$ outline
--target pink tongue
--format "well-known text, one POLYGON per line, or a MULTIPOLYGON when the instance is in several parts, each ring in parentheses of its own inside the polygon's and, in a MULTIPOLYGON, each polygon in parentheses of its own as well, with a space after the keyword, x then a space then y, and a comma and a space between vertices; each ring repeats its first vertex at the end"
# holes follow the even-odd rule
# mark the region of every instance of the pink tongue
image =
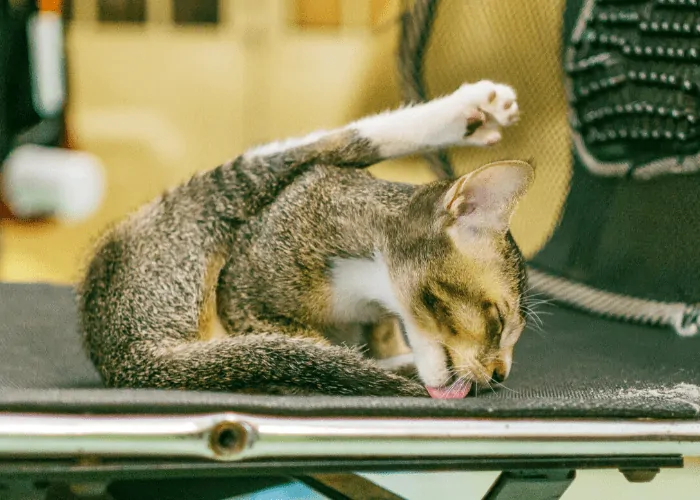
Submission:
POLYGON ((458 381, 449 386, 437 387, 433 387, 425 386, 430 396, 435 399, 461 399, 466 397, 471 387, 471 382, 458 381))

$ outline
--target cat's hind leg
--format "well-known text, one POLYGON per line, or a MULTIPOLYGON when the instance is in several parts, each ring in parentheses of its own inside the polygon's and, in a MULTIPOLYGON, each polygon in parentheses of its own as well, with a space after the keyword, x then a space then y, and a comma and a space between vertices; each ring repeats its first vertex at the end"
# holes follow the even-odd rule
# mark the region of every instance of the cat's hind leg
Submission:
POLYGON ((213 339, 182 342, 145 339, 132 344, 128 352, 123 354, 121 368, 105 380, 110 386, 217 391, 263 394, 310 394, 369 396, 428 396, 421 384, 381 368, 375 361, 366 358, 358 351, 348 347, 332 345, 318 335, 285 325, 271 324, 265 327, 259 324, 254 330, 213 339))

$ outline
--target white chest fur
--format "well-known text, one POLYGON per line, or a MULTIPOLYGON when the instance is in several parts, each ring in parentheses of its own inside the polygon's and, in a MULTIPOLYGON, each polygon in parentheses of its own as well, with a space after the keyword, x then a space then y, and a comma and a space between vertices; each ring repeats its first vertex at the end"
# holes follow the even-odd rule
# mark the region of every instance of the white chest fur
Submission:
POLYGON ((336 321, 344 323, 351 322, 371 322, 376 321, 383 311, 398 313, 400 309, 400 305, 393 289, 388 269, 381 253, 377 253, 370 259, 337 259, 333 261, 332 267, 333 310, 336 321))

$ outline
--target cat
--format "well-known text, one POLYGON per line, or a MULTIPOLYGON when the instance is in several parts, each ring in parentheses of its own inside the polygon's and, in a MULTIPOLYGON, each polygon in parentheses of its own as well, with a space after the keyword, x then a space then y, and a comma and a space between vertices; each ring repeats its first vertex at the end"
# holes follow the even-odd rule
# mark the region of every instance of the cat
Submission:
POLYGON ((533 166, 520 160, 491 163, 455 180, 441 180, 418 186, 375 179, 364 168, 383 160, 454 146, 489 146, 501 140, 503 128, 517 121, 519 111, 514 90, 507 85, 484 80, 465 84, 446 97, 364 118, 341 128, 256 147, 232 161, 199 174, 136 211, 102 235, 77 289, 80 325, 88 353, 108 387, 161 388, 271 394, 306 394, 464 398, 473 383, 503 382, 511 368, 513 348, 526 323, 521 304, 526 278, 523 258, 509 230, 511 215, 533 180, 533 166), (391 367, 367 354, 389 361, 411 355, 418 380, 403 376, 405 366, 391 367), (366 352, 341 339, 354 328, 365 332, 366 352), (386 322, 398 318, 402 330, 386 322), (335 331, 342 342, 331 342, 335 331))

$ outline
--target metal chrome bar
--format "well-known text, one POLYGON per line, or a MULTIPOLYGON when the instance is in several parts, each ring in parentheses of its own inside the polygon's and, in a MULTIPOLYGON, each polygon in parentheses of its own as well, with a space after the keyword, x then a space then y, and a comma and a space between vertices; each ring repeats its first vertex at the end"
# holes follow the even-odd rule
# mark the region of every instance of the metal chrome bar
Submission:
POLYGON ((103 416, 0 414, 0 456, 31 457, 64 456, 169 457, 196 457, 218 460, 237 460, 255 458, 464 456, 516 456, 669 455, 700 456, 700 421, 611 421, 355 418, 296 418, 260 416, 232 413, 182 416, 103 416))

